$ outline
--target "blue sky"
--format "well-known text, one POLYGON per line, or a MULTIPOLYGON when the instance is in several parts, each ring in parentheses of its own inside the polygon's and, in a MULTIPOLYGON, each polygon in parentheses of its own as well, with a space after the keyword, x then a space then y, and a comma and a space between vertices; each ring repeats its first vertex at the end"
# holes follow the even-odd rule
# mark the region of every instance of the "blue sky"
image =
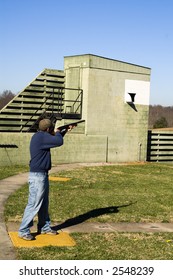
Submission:
POLYGON ((1 36, 0 51, 0 94, 5 90, 10 90, 14 93, 19 92, 29 84, 44 68, 63 69, 64 56, 84 54, 93 54, 109 58, 144 66, 151 68, 151 83, 150 104, 154 105, 159 104, 165 106, 173 106, 173 15, 173 0, 86 0, 88 1, 77 0, 0 0, 0 32, 1 36))

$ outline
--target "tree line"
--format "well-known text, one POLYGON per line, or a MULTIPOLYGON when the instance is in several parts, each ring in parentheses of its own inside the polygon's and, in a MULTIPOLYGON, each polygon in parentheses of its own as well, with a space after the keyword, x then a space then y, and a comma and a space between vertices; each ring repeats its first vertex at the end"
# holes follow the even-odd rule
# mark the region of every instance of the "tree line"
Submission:
MULTIPOLYGON (((149 120, 148 125, 150 129, 152 128, 156 128, 173 127, 173 106, 163 107, 165 106, 157 105, 150 105, 149 108, 149 120)), ((14 98, 15 94, 13 93, 9 90, 5 90, 1 93, 0 94, 0 110, 11 100, 14 98)))
POLYGON ((165 107, 160 105, 150 105, 149 108, 149 128, 160 128, 173 127, 173 106, 169 106, 165 107))

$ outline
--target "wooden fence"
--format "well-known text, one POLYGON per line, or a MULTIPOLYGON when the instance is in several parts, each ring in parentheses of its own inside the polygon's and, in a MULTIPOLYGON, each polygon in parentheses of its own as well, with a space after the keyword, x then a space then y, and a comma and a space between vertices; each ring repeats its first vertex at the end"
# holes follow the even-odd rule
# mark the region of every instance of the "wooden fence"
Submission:
POLYGON ((173 163, 173 129, 171 130, 149 130, 148 133, 148 138, 147 157, 147 161, 158 162, 165 162, 169 161, 170 162, 172 161, 173 163))

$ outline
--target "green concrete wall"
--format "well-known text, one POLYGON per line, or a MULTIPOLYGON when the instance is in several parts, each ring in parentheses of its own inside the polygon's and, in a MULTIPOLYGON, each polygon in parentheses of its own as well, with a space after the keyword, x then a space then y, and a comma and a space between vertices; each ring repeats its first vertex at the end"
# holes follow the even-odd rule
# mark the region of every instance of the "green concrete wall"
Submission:
MULTIPOLYGON (((141 132, 134 128, 128 131, 124 132, 120 129, 116 136, 99 135, 71 134, 65 136, 64 141, 64 145, 58 148, 52 149, 52 161, 54 165, 66 163, 85 162, 129 162, 133 161, 146 160, 146 150, 147 140, 140 136, 140 133, 143 134, 143 130, 141 132), (140 138, 141 142, 138 142, 140 138)), ((32 134, 18 133, 1 133, 0 144, 9 144, 16 145, 18 148, 0 148, 0 166, 24 165, 28 165, 30 158, 29 149, 29 145, 32 134)))
POLYGON ((31 134, 29 134, 23 133, 25 134, 19 133, 0 133, 0 145, 15 145, 18 147, 16 148, 0 148, 0 166, 22 165, 24 165, 28 164, 30 158, 29 153, 29 145, 31 137, 31 134))
MULTIPOLYGON (((103 135, 104 136, 87 136, 83 134, 70 134, 70 133, 64 137, 64 146, 52 149, 52 163, 55 165, 63 163, 88 162, 105 162, 107 154, 107 137, 103 135)), ((29 149, 29 145, 32 134, 26 133, 1 133, 0 141, 0 145, 9 144, 16 145, 18 148, 0 148, 0 166, 24 165, 28 165, 30 158, 29 149)))

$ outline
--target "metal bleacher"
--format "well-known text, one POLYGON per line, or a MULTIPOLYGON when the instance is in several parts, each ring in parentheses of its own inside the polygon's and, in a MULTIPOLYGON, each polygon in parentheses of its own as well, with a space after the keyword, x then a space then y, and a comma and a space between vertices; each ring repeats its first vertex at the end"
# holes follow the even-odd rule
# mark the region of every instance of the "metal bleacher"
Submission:
POLYGON ((44 69, 30 84, 10 101, 0 112, 0 132, 33 132, 37 130, 37 125, 39 120, 44 117, 48 117, 53 121, 65 119, 70 119, 77 120, 81 119, 82 109, 82 97, 83 93, 81 89, 65 88, 65 76, 64 71, 57 70, 53 69, 44 69), (68 96, 68 99, 65 97, 68 96))

